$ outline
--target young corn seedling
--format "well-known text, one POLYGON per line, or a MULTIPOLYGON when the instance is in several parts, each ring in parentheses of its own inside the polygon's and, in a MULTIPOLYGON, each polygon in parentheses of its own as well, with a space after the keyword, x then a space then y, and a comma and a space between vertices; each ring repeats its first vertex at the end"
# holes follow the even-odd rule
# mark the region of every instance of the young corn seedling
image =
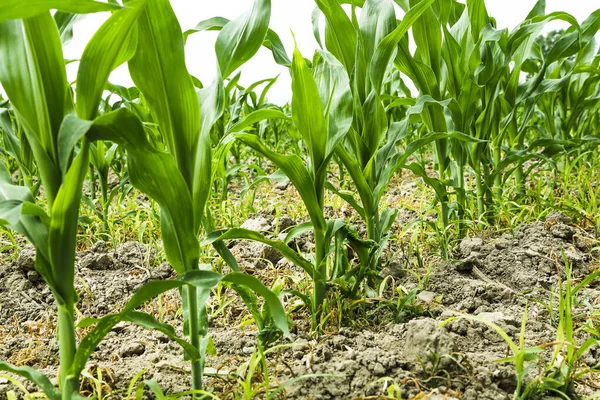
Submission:
MULTIPOLYGON (((448 103, 441 103, 439 89, 431 86, 431 95, 420 97, 417 102, 411 98, 398 98, 392 83, 400 80, 399 76, 387 73, 393 70, 394 52, 396 47, 408 42, 407 35, 411 26, 415 35, 421 35, 433 17, 435 2, 426 0, 412 2, 401 22, 396 21, 393 0, 367 0, 362 7, 360 19, 351 21, 337 1, 329 0, 320 0, 316 2, 326 19, 324 44, 342 62, 352 80, 353 109, 354 113, 353 123, 346 140, 336 150, 337 158, 348 172, 360 197, 360 203, 351 195, 338 191, 329 183, 329 188, 348 201, 364 220, 367 228, 367 236, 374 244, 367 259, 361 260, 364 270, 378 270, 387 232, 394 221, 397 211, 392 209, 380 210, 381 200, 395 172, 404 166, 409 157, 434 142, 438 144, 437 151, 440 168, 445 171, 447 167, 445 144, 448 140, 461 141, 474 141, 469 137, 459 132, 448 132, 443 112, 449 108, 448 103), (424 121, 429 132, 416 140, 408 141, 403 152, 397 149, 398 145, 409 136, 411 124, 418 118, 424 121), (406 109, 400 116, 395 112, 400 108, 406 109), (339 42, 352 42, 342 47, 339 42)), ((448 194, 443 183, 435 187, 440 199, 442 220, 446 227, 449 223, 448 194)), ((408 168, 421 175, 422 169, 419 164, 411 164, 408 168)))
POLYGON ((26 188, 13 185, 11 177, 4 169, 0 172, 1 221, 3 225, 26 236, 36 248, 35 267, 52 291, 57 304, 60 369, 60 393, 45 376, 28 367, 14 367, 0 361, 0 369, 19 374, 35 382, 53 399, 70 399, 77 393, 80 369, 74 367, 77 351, 75 332, 74 308, 78 298, 74 285, 75 244, 81 192, 89 157, 89 141, 81 138, 94 123, 104 84, 123 56, 131 30, 130 26, 140 14, 139 2, 129 9, 118 10, 100 29, 87 46, 80 63, 77 80, 87 84, 77 86, 75 106, 67 79, 58 28, 48 9, 53 8, 68 12, 89 12, 117 10, 118 6, 88 1, 61 1, 25 4, 9 1, 0 5, 0 83, 7 94, 38 166, 41 183, 44 189, 45 207, 37 205, 30 191, 26 188), (77 123, 74 111, 86 124, 77 123))
POLYGON ((231 239, 244 239, 260 241, 274 247, 293 262, 302 267, 313 280, 313 296, 300 295, 311 311, 313 329, 319 329, 324 302, 327 294, 328 268, 328 257, 331 252, 331 242, 334 236, 345 224, 338 221, 327 221, 324 214, 324 202, 325 188, 330 161, 337 146, 346 134, 350 126, 352 115, 348 76, 340 63, 329 52, 321 51, 315 55, 312 71, 299 51, 295 49, 291 68, 293 96, 292 101, 292 116, 295 124, 300 132, 308 154, 306 161, 296 154, 282 155, 273 151, 254 134, 240 133, 230 137, 239 140, 273 162, 290 180, 301 196, 310 218, 310 222, 300 226, 290 233, 284 242, 266 238, 260 233, 242 229, 231 229, 225 232, 215 232, 209 236, 208 241, 231 239), (285 244, 289 239, 307 229, 314 231, 315 249, 315 257, 312 263, 303 258, 285 244))
MULTIPOLYGON (((126 108, 119 109, 104 116, 103 123, 119 125, 119 129, 91 130, 87 136, 94 140, 106 140, 122 146, 127 152, 129 177, 133 185, 157 202, 161 208, 161 232, 167 259, 181 277, 213 275, 213 286, 220 281, 229 283, 247 299, 253 292, 275 299, 277 304, 270 302, 269 308, 277 327, 287 333, 287 319, 277 297, 254 278, 238 273, 223 276, 202 270, 199 263, 200 251, 198 236, 204 224, 211 230, 212 221, 205 211, 212 184, 212 161, 210 131, 223 112, 223 80, 254 54, 263 42, 267 32, 270 15, 270 0, 258 0, 250 11, 225 25, 219 35, 215 46, 218 63, 218 75, 213 85, 197 93, 192 78, 187 71, 184 59, 184 41, 180 26, 168 0, 148 0, 136 23, 137 35, 128 64, 131 75, 148 106, 149 112, 141 115, 150 115, 167 150, 156 148, 148 141, 147 132, 139 118, 126 108)), ((205 351, 208 341, 208 322, 204 305, 209 294, 208 289, 186 284, 180 286, 183 303, 184 330, 192 346, 200 351, 200 356, 192 358, 192 381, 194 390, 201 390, 205 351)), ((236 271, 237 264, 226 248, 216 243, 216 248, 236 271)), ((134 5, 134 1, 127 1, 126 6, 134 5)))

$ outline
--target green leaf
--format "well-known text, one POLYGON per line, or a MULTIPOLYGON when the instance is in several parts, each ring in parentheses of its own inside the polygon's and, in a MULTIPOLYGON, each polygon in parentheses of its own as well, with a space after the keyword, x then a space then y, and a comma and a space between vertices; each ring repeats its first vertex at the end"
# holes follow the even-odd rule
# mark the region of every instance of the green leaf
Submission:
POLYGON ((380 93, 384 77, 389 65, 395 54, 396 48, 409 29, 417 20, 431 5, 436 0, 423 0, 408 11, 398 26, 380 42, 370 63, 369 70, 369 75, 376 93, 380 93))
POLYGON ((256 278, 247 274, 236 272, 228 274, 223 278, 222 282, 228 282, 234 284, 233 288, 236 289, 236 285, 240 285, 249 288, 265 299, 265 302, 268 306, 276 326, 288 337, 290 336, 287 315, 277 295, 266 287, 256 278))
POLYGON ((59 129, 64 117, 71 110, 69 86, 67 81, 60 38, 56 24, 49 13, 45 13, 23 20, 10 20, 0 23, 0 81, 11 102, 33 152, 49 204, 53 203, 61 183, 62 174, 59 169, 56 148, 59 129))
POLYGON ((314 181, 300 157, 296 155, 281 155, 272 151, 254 135, 250 134, 235 134, 234 137, 265 156, 280 168, 293 184, 302 198, 311 219, 316 229, 324 230, 326 226, 322 211, 315 189, 314 181))
POLYGON ((189 188, 191 188, 193 179, 192 173, 194 162, 194 154, 200 131, 200 107, 192 79, 186 68, 183 37, 179 23, 168 0, 148 0, 138 20, 138 40, 136 54, 129 60, 129 68, 133 81, 142 93, 177 164, 179 170, 189 188))
POLYGON ((91 140, 107 140, 118 144, 126 149, 128 157, 129 176, 133 185, 153 199, 160 205, 162 211, 161 220, 164 224, 162 233, 168 260, 179 274, 196 267, 199 257, 199 246, 192 216, 192 201, 188 188, 171 155, 157 150, 150 146, 147 140, 145 131, 139 119, 129 110, 122 108, 97 118, 88 135, 91 140))
MULTIPOLYGON (((142 305, 146 302, 162 293, 174 289, 178 289, 187 284, 203 289, 210 289, 220 282, 223 276, 217 273, 210 271, 195 270, 187 273, 174 280, 158 281, 150 281, 137 290, 125 306, 122 311, 116 314, 111 314, 104 317, 99 320, 96 325, 81 341, 77 349, 70 372, 70 376, 79 376, 90 356, 101 341, 119 321, 129 320, 142 323, 142 326, 149 325, 157 325, 146 317, 142 317, 139 313, 131 314, 134 310, 142 305)), ((192 351, 193 355, 199 357, 199 353, 186 345, 186 350, 192 351)), ((160 328, 170 330, 163 326, 160 328)))
MULTIPOLYGON (((271 50, 274 59, 277 64, 288 67, 292 64, 278 34, 272 30, 268 29, 265 39, 262 44, 265 47, 271 50)), ((209 19, 201 21, 194 28, 184 32, 184 36, 186 40, 191 34, 204 31, 220 31, 226 24, 230 22, 227 18, 221 17, 214 17, 209 19)))
POLYGON ((296 265, 304 269, 311 277, 314 270, 313 265, 288 246, 285 242, 277 240, 269 239, 259 232, 240 228, 233 228, 226 230, 213 232, 209 235, 203 241, 204 244, 210 244, 219 241, 241 239, 256 241, 270 246, 277 250, 287 259, 291 261, 296 265))
POLYGON ((6 371, 17 375, 27 379, 41 388, 50 400, 61 400, 61 394, 44 374, 28 366, 19 366, 21 367, 14 366, 0 360, 0 371, 6 371))
POLYGON ((357 34, 353 24, 337 0, 316 0, 317 5, 326 17, 327 23, 325 30, 325 44, 328 50, 340 61, 347 71, 352 72, 354 68, 356 51, 357 34))
POLYGON ((327 127, 324 115, 324 110, 318 88, 312 73, 308 67, 300 51, 296 48, 293 55, 292 72, 292 116, 295 124, 307 146, 313 169, 318 170, 323 164, 326 158, 327 144, 327 127))
POLYGON ((140 0, 127 3, 128 7, 116 11, 96 32, 85 48, 80 61, 77 78, 76 95, 77 101, 76 105, 78 116, 84 119, 91 120, 96 116, 105 86, 111 72, 120 65, 131 58, 135 49, 135 23, 145 6, 147 0, 140 0))
POLYGON ((72 40, 73 34, 73 25, 84 17, 82 14, 75 14, 59 11, 57 11, 53 17, 59 30, 61 41, 64 46, 68 44, 72 40))
POLYGON ((227 130, 227 134, 231 133, 242 132, 247 128, 259 122, 264 120, 275 119, 288 119, 288 116, 282 112, 278 110, 272 109, 261 109, 252 112, 246 116, 241 120, 227 130))
POLYGON ((490 22, 490 18, 487 11, 484 0, 466 0, 469 18, 471 23, 471 33, 474 41, 477 42, 484 27, 490 22))
POLYGON ((25 2, 21 0, 3 0, 0 4, 0 22, 7 20, 12 20, 30 18, 54 9, 69 13, 82 14, 116 10, 120 8, 118 4, 100 2, 89 0, 30 0, 25 2))
POLYGON ((185 352, 187 357, 190 359, 196 359, 200 358, 199 348, 197 349, 187 341, 179 337, 174 327, 166 323, 162 323, 156 320, 153 316, 142 312, 132 311, 123 317, 123 321, 132 322, 141 327, 155 331, 159 331, 179 344, 185 352))
POLYGON ((255 0, 252 9, 248 11, 243 15, 231 21, 224 26, 218 36, 215 45, 215 49, 221 74, 225 78, 251 58, 258 50, 264 41, 267 34, 271 13, 271 0, 255 0))
POLYGON ((74 287, 74 273, 77 227, 83 182, 88 172, 89 158, 89 142, 85 142, 66 174, 50 212, 51 218, 48 233, 48 245, 49 259, 54 279, 53 291, 57 292, 66 303, 68 307, 72 307, 77 301, 77 293, 74 287))
POLYGON ((318 89, 322 105, 325 107, 325 116, 327 127, 327 141, 325 157, 329 157, 347 133, 351 126, 353 118, 352 94, 350 88, 350 83, 348 75, 342 64, 334 57, 329 53, 325 51, 318 51, 319 59, 314 68, 314 79, 318 89))

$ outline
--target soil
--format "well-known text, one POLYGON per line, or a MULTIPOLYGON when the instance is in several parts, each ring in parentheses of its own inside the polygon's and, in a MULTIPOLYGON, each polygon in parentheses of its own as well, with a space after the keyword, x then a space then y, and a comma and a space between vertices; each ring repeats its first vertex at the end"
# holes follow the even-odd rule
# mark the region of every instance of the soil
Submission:
MULTIPOLYGON (((401 390, 402 398, 461 399, 510 399, 517 385, 513 364, 495 362, 507 355, 507 346, 501 337, 482 323, 459 319, 442 326, 442 322, 459 312, 480 316, 497 324, 517 341, 526 304, 528 308, 526 345, 535 347, 556 339, 556 316, 545 305, 565 274, 564 257, 572 267, 574 282, 596 269, 594 249, 595 238, 577 227, 563 214, 551 214, 546 221, 523 225, 513 233, 490 238, 466 238, 457 246, 451 261, 440 261, 428 266, 430 274, 417 281, 412 273, 396 274, 396 285, 408 293, 416 287, 419 292, 411 306, 418 312, 390 323, 386 308, 378 307, 380 300, 369 301, 361 323, 318 337, 312 336, 299 318, 290 338, 280 339, 276 344, 283 345, 268 354, 270 380, 273 386, 286 385, 285 396, 290 399, 333 399, 376 398, 386 395, 394 383, 401 390)), ((33 268, 33 249, 25 245, 17 259, 0 264, 0 359, 41 369, 55 380, 58 346, 53 336, 55 328, 53 299, 50 292, 33 268)), ((134 376, 145 369, 142 380, 155 379, 167 394, 189 390, 189 368, 178 345, 164 335, 127 324, 118 324, 102 342, 88 364, 91 373, 102 367, 104 380, 116 399, 127 397, 124 392, 134 376)), ((77 312, 79 317, 96 317, 117 311, 139 286, 153 278, 167 279, 172 276, 170 266, 156 263, 156 250, 141 243, 128 242, 113 250, 101 241, 88 250, 78 253, 76 285, 81 297, 77 312)), ((256 332, 250 323, 239 326, 244 317, 234 311, 213 318, 210 332, 217 354, 208 356, 206 386, 223 398, 233 398, 233 391, 241 391, 236 375, 242 376, 256 346, 256 332)), ((244 268, 257 276, 284 274, 302 279, 302 274, 264 246, 237 242, 230 246, 244 268)), ((181 334, 178 293, 170 292, 146 305, 146 311, 174 325, 181 334)), ((276 219, 260 216, 245 225, 278 234, 296 222, 286 217, 276 219)), ((583 293, 587 306, 600 308, 600 289, 593 282, 583 293)), ((582 358, 583 364, 592 365, 600 364, 600 347, 594 346, 582 358)), ((310 251, 310 237, 303 236, 294 243, 295 248, 310 251)), ((575 387, 579 395, 589 395, 599 390, 580 383, 575 387)), ((5 379, 0 378, 0 399, 14 387, 5 379)), ((217 300, 211 299, 211 311, 219 308, 217 300)), ((581 333, 576 340, 583 342, 585 335, 581 333)))

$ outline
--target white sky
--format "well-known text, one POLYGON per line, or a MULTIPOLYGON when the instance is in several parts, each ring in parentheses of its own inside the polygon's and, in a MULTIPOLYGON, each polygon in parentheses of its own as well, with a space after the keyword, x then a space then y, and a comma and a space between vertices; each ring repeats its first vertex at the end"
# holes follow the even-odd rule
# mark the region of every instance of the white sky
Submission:
MULTIPOLYGON (((312 32, 311 14, 316 4, 313 0, 272 0, 271 28, 278 33, 290 56, 293 49, 292 31, 294 32, 298 45, 305 57, 310 58, 317 45, 312 32)), ((254 0, 170 0, 179 19, 183 31, 192 28, 199 22, 214 16, 220 16, 232 19, 251 7, 254 0)), ((257 55, 242 67, 241 85, 246 85, 264 78, 270 78, 280 74, 278 81, 270 92, 269 100, 276 103, 283 103, 290 99, 291 81, 287 69, 276 64, 267 49, 261 48, 257 55)), ((203 32, 192 35, 188 40, 186 47, 186 61, 189 72, 201 80, 205 85, 210 83, 214 76, 216 63, 214 53, 214 43, 218 32, 203 32)), ((499 26, 511 28, 523 20, 537 0, 487 0, 486 5, 491 16, 495 17, 499 26)), ((85 45, 108 15, 104 13, 91 15, 74 25, 74 40, 65 48, 65 59, 79 59, 85 45)), ((547 13, 558 11, 567 11, 581 21, 600 7, 600 0, 547 0, 547 13)), ((111 82, 127 86, 132 85, 126 66, 122 66, 111 74, 111 82)), ((73 63, 68 66, 69 79, 74 80, 76 73, 77 64, 73 63)), ((561 28, 560 21, 547 29, 561 28)))

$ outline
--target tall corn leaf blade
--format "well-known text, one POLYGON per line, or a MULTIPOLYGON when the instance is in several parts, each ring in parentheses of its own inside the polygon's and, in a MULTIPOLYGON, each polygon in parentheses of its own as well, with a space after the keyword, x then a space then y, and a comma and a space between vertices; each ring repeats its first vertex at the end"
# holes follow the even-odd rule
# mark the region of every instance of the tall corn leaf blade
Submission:
POLYGON ((351 73, 354 69, 356 53, 357 34, 353 24, 343 9, 339 1, 335 0, 316 0, 317 5, 326 17, 327 23, 325 30, 325 44, 327 48, 344 66, 346 70, 351 73))
MULTIPOLYGON (((191 188, 193 180, 194 153, 200 130, 200 107, 192 79, 186 68, 183 37, 179 23, 168 0, 149 0, 137 22, 138 40, 135 55, 129 61, 129 68, 132 78, 144 96, 165 139, 169 149, 177 161, 178 168, 183 176, 188 187, 191 188)), ((128 0, 127 5, 133 3, 128 0)))
POLYGON ((34 154, 49 204, 53 203, 61 182, 61 175, 56 154, 58 133, 63 117, 71 108, 61 43, 56 24, 48 12, 25 20, 10 20, 0 23, 0 81, 9 98, 34 154))
POLYGON ((271 0, 256 0, 252 8, 243 15, 231 21, 224 26, 218 36, 215 45, 215 49, 222 77, 226 78, 234 71, 251 58, 258 50, 263 43, 267 34, 271 12, 271 0))
POLYGON ((380 93, 384 77, 388 66, 395 54, 398 45, 410 28, 421 15, 430 7, 434 0, 423 0, 408 11, 398 26, 382 40, 377 47, 369 66, 369 75, 372 83, 377 93, 380 93))
MULTIPOLYGON (((415 57, 422 62, 430 66, 439 81, 441 77, 441 59, 442 37, 440 23, 433 10, 432 7, 428 7, 419 18, 415 20, 412 26, 414 39, 417 46, 415 57)), ((411 7, 418 5, 418 0, 411 0, 411 7)))
POLYGON ((298 49, 296 48, 293 55, 292 72, 292 117, 306 144, 310 157, 311 163, 311 167, 314 173, 323 165, 326 157, 327 145, 327 127, 324 115, 324 110, 319 91, 312 73, 298 49))
POLYGON ((95 117, 110 73, 117 67, 130 59, 136 51, 137 37, 136 21, 144 9, 147 0, 138 0, 129 3, 127 8, 116 11, 99 29, 84 50, 78 70, 76 93, 76 107, 79 118, 91 120, 95 117))

